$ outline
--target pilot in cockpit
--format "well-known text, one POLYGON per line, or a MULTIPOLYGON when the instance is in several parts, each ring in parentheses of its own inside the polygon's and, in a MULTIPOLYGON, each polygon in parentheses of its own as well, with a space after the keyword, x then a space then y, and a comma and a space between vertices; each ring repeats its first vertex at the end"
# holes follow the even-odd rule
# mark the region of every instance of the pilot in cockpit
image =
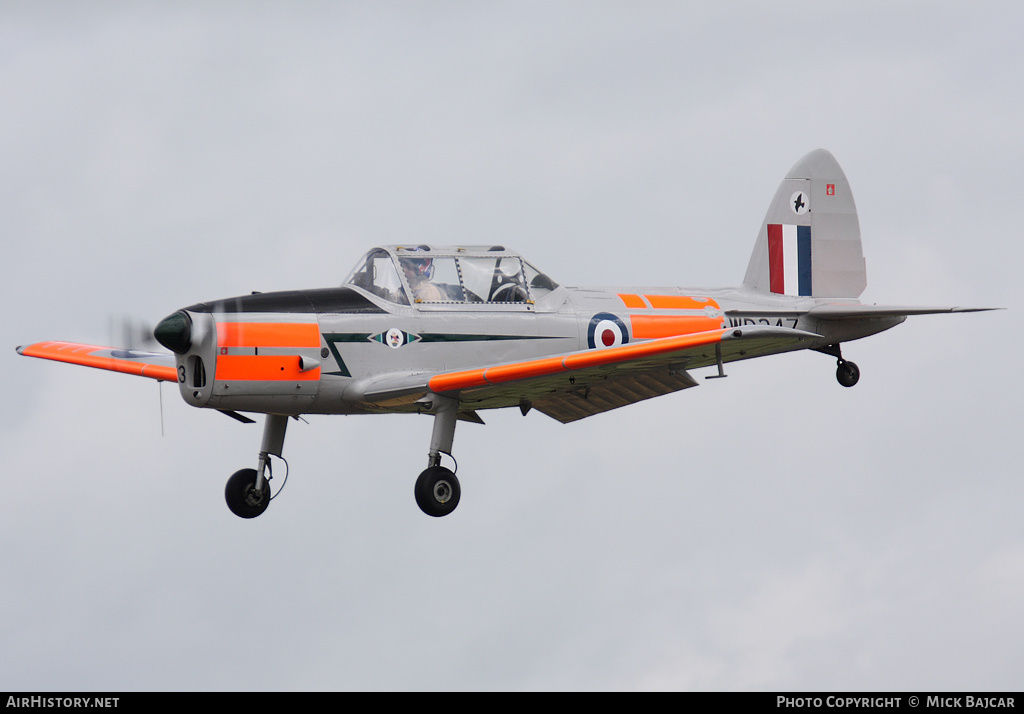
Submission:
POLYGON ((399 259, 399 263, 416 300, 425 302, 434 301, 442 301, 447 299, 438 287, 430 281, 433 274, 433 262, 431 258, 410 258, 404 257, 399 259))

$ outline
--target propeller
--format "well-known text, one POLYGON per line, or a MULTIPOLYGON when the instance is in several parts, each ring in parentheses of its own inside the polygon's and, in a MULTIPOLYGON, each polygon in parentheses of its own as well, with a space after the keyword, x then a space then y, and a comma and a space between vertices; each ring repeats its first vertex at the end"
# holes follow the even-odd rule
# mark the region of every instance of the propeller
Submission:
POLYGON ((113 346, 123 347, 130 350, 136 349, 145 351, 162 350, 154 335, 154 329, 151 323, 138 317, 124 314, 116 315, 111 314, 108 321, 109 325, 110 343, 113 346))

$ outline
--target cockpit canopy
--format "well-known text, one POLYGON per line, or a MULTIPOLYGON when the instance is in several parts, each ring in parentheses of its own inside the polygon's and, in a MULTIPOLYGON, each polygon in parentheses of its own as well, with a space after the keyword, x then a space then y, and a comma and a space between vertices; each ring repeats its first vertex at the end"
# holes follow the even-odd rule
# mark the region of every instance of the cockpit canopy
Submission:
POLYGON ((401 305, 418 304, 533 304, 558 287, 556 283, 522 259, 519 255, 500 246, 436 247, 421 245, 416 247, 388 246, 373 249, 360 260, 345 282, 362 288, 382 298, 401 305))

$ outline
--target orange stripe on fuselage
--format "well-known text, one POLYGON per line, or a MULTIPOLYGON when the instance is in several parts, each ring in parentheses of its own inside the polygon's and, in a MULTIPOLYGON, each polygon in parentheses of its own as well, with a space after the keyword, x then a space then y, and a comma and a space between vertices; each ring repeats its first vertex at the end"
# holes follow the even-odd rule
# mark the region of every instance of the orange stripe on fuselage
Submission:
POLYGON ((218 355, 216 367, 216 379, 223 381, 316 381, 320 376, 320 367, 302 373, 299 368, 299 356, 292 355, 218 355))
POLYGON ((319 367, 305 372, 299 370, 299 355, 258 355, 259 348, 312 348, 320 346, 320 333, 318 323, 230 322, 217 322, 218 352, 216 366, 216 379, 223 381, 317 381, 321 371, 319 367), (254 355, 237 355, 225 354, 226 348, 233 347, 254 347, 258 352, 254 355))
POLYGON ((218 347, 227 347, 245 346, 252 347, 319 347, 321 342, 318 323, 225 322, 217 322, 218 347))
POLYGON ((677 309, 700 310, 710 307, 716 309, 720 308, 718 304, 715 300, 708 298, 696 298, 687 296, 675 295, 644 295, 654 309, 677 309))
POLYGON ((648 307, 644 300, 639 295, 631 294, 617 294, 627 308, 644 309, 648 307))
POLYGON ((630 315, 631 331, 634 339, 653 339, 693 333, 716 329, 722 327, 722 321, 721 317, 694 316, 643 315, 630 315))

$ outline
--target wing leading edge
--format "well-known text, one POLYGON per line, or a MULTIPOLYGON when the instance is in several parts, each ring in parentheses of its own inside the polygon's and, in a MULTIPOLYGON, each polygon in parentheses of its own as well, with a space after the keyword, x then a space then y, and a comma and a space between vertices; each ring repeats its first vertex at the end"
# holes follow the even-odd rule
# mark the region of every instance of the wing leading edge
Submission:
POLYGON ((173 355, 166 353, 158 353, 66 342, 52 341, 17 347, 17 352, 21 355, 80 365, 155 379, 161 381, 177 382, 177 374, 173 355))

